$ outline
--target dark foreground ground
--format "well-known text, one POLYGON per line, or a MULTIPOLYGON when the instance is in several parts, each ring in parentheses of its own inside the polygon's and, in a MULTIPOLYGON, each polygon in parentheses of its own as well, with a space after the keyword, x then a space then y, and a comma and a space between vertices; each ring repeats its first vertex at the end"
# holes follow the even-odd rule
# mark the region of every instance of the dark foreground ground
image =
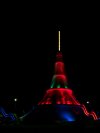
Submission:
POLYGON ((21 133, 25 132, 30 133, 32 132, 33 133, 37 132, 35 133, 49 133, 47 132, 54 133, 59 133, 57 132, 64 133, 62 132, 67 133, 100 133, 100 120, 99 122, 83 123, 69 123, 65 124, 67 123, 63 124, 65 123, 61 124, 45 124, 29 125, 25 125, 9 126, 1 126, 0 129, 0 133, 4 132, 5 133, 5 132, 10 133, 21 133))

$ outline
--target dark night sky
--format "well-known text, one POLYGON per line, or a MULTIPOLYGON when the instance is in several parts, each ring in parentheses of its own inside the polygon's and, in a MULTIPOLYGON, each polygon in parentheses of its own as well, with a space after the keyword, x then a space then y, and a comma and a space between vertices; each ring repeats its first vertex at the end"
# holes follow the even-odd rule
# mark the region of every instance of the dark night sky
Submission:
POLYGON ((57 50, 57 32, 60 28, 61 32, 61 47, 64 59, 66 72, 68 76, 69 85, 73 90, 78 99, 82 102, 89 100, 92 102, 94 108, 100 109, 99 104, 100 97, 99 96, 99 78, 100 72, 99 67, 100 69, 99 60, 100 52, 99 48, 100 40, 99 38, 100 34, 100 29, 98 15, 88 12, 87 13, 81 12, 74 12, 66 13, 63 20, 62 18, 57 18, 56 21, 48 15, 48 17, 44 16, 42 18, 40 13, 40 18, 35 16, 31 14, 25 14, 25 12, 15 13, 8 13, 6 12, 2 19, 1 30, 1 40, 0 38, 1 49, 0 47, 1 52, 0 67, 1 65, 0 74, 1 79, 0 82, 0 101, 1 105, 6 106, 11 106, 12 99, 17 96, 21 105, 26 107, 30 107, 38 102, 42 98, 45 91, 49 88, 54 71, 54 66, 55 58, 57 50), (58 20, 60 19, 60 23, 58 20))

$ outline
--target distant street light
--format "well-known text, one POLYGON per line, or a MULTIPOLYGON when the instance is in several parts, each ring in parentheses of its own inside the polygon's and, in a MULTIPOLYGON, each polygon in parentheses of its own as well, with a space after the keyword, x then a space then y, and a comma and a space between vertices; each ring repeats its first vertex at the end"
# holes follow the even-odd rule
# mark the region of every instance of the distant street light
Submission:
POLYGON ((89 104, 91 102, 88 101, 85 103, 89 104))
POLYGON ((16 98, 14 98, 14 103, 15 113, 17 110, 17 106, 16 108, 17 104, 16 106, 18 99, 16 98))
POLYGON ((16 102, 19 100, 16 98, 13 100, 16 102))

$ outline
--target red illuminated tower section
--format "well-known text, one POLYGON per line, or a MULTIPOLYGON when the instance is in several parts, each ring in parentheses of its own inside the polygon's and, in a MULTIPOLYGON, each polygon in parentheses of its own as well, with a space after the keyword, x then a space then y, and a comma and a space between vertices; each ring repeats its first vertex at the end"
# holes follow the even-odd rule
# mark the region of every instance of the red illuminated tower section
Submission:
POLYGON ((55 73, 53 77, 50 89, 47 90, 45 95, 42 101, 39 102, 39 104, 67 104, 80 105, 80 104, 75 98, 73 94, 73 91, 72 90, 68 88, 67 78, 65 74, 64 64, 63 61, 62 57, 62 53, 60 52, 61 51, 57 52, 56 58, 55 69, 55 73))

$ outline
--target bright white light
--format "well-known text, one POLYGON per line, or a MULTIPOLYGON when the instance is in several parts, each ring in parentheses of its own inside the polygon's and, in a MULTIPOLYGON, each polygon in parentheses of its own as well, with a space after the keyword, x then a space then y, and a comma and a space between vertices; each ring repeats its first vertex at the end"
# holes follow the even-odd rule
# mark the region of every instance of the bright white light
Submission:
POLYGON ((88 104, 89 104, 89 101, 85 102, 88 104))
POLYGON ((58 33, 58 49, 60 52, 60 30, 58 33))
POLYGON ((18 99, 16 98, 14 100, 16 103, 18 99))

